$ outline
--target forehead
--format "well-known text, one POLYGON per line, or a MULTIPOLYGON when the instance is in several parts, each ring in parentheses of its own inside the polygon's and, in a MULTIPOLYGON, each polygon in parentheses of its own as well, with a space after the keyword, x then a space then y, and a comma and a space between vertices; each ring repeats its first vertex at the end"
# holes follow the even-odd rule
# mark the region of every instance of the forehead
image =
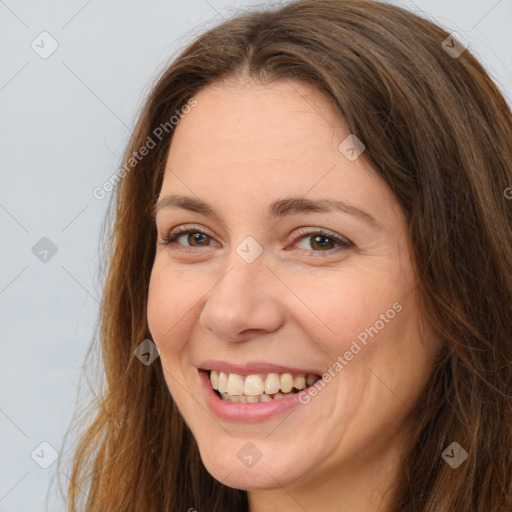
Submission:
POLYGON ((285 196, 341 198, 353 203, 365 204, 370 196, 376 205, 391 199, 387 188, 378 175, 361 157, 351 162, 338 147, 350 134, 342 116, 319 90, 301 82, 280 80, 265 85, 252 82, 223 82, 204 88, 195 97, 197 104, 176 126, 168 157, 161 193, 186 192, 201 196, 223 196, 226 205, 236 205, 239 210, 248 202, 268 202, 285 196))
MULTIPOLYGON (((316 150, 325 151, 330 145, 330 139, 337 141, 346 130, 344 121, 328 100, 321 92, 301 82, 280 80, 266 85, 248 81, 242 82, 227 81, 212 85, 200 91, 195 97, 197 105, 190 114, 183 117, 176 129, 171 147, 175 153, 179 151, 185 139, 189 150, 191 145, 202 151, 208 151, 227 158, 231 155, 243 162, 243 153, 252 156, 259 150, 266 150, 258 156, 263 160, 277 157, 298 158, 316 150), (299 148, 296 143, 300 140, 308 142, 307 146, 299 148)), ((188 157, 201 156, 197 152, 188 157)))

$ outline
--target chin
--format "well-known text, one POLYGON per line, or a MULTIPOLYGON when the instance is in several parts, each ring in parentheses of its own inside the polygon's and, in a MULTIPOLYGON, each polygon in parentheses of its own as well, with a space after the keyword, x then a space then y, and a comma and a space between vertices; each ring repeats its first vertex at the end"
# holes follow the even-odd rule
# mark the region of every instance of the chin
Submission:
POLYGON ((225 444, 219 443, 214 446, 199 447, 200 454, 203 464, 210 475, 223 484, 233 488, 250 491, 257 490, 268 490, 280 488, 294 478, 289 469, 280 465, 276 465, 276 459, 281 458, 274 451, 265 449, 268 453, 272 453, 273 460, 266 459, 261 443, 257 443, 262 450, 257 449, 252 441, 241 441, 234 438, 228 440, 225 444), (225 445, 236 445, 236 449, 231 448, 225 445))

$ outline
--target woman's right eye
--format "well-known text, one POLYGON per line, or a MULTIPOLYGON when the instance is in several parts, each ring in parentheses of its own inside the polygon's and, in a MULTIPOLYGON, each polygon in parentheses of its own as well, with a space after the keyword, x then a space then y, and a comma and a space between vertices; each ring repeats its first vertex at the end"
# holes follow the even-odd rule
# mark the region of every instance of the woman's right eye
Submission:
POLYGON ((168 245, 175 244, 179 246, 186 247, 209 247, 208 241, 213 239, 207 234, 200 230, 189 228, 185 228, 172 231, 165 236, 162 242, 158 242, 163 245, 168 245), (182 238, 190 245, 182 244, 177 241, 182 238))

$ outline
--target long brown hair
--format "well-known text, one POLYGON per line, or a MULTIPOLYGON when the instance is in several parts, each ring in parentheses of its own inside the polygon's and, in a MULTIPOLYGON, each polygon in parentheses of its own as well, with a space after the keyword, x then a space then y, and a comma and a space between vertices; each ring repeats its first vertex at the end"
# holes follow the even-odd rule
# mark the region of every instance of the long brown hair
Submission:
POLYGON ((501 512, 512 509, 512 270, 512 204, 503 193, 512 183, 512 113, 495 85, 468 49, 457 56, 446 50, 447 32, 432 23, 396 6, 364 0, 301 0, 274 10, 250 10, 205 32, 179 54, 152 87, 126 149, 125 162, 151 139, 158 144, 121 175, 109 209, 104 248, 105 282, 98 331, 105 379, 92 409, 78 418, 75 426, 85 428, 75 450, 68 492, 69 511, 185 511, 191 508, 211 512, 247 511, 247 492, 223 486, 206 472, 191 434, 167 390, 159 360, 146 367, 134 357, 134 350, 149 334, 146 317, 148 287, 157 239, 152 210, 159 191, 173 130, 168 121, 201 89, 224 78, 246 75, 265 83, 275 79, 298 79, 323 91, 347 122, 349 130, 366 144, 364 156, 388 184, 407 216, 423 316, 444 343, 427 390, 411 412, 416 424, 391 511, 396 512, 501 512), (465 449, 469 458, 455 470, 440 455, 454 441, 465 449), (161 139, 154 136, 156 127, 165 125, 169 128, 161 139))

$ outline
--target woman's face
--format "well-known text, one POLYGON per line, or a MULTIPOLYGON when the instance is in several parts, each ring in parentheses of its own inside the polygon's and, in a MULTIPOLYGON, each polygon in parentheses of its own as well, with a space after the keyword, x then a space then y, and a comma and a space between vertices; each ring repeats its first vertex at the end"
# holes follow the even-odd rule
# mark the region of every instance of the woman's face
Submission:
POLYGON ((428 329, 420 333, 416 286, 404 215, 385 182, 365 162, 341 118, 319 92, 300 82, 278 81, 268 85, 228 82, 207 87, 196 96, 197 104, 177 125, 167 162, 156 219, 158 242, 149 291, 148 320, 170 393, 197 441, 203 463, 213 476, 229 486, 252 490, 267 490, 287 486, 291 490, 317 489, 344 475, 352 479, 379 465, 388 467, 401 451, 407 418, 430 374, 436 346, 428 329), (165 245, 165 238, 178 227, 191 230, 165 245), (325 377, 297 395, 296 390, 315 380, 310 374, 325 377), (219 397, 208 377, 212 369, 215 386, 225 394, 219 397))

